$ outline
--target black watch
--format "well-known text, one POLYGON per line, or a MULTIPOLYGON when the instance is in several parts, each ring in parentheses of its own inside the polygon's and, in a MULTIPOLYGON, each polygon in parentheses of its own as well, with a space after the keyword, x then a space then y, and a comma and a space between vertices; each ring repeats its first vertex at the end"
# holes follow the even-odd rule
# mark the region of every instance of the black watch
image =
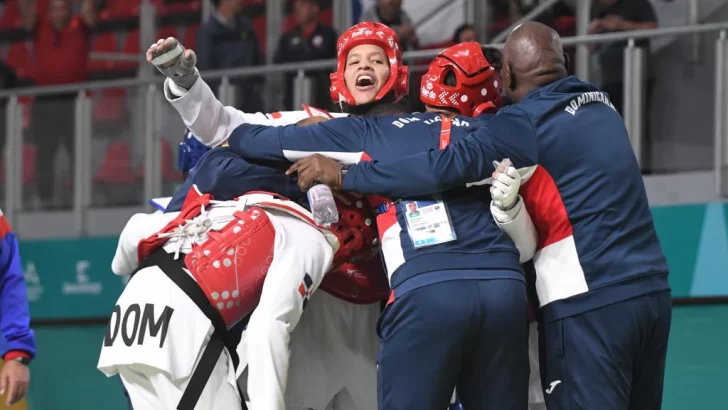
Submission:
POLYGON ((27 357, 23 356, 18 356, 20 357, 13 358, 12 360, 18 361, 24 365, 27 366, 30 364, 31 360, 27 357))

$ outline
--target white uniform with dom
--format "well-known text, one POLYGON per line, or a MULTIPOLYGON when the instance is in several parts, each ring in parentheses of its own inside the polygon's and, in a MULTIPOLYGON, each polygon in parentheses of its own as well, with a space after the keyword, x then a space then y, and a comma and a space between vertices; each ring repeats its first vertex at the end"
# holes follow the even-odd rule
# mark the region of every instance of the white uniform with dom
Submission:
MULTIPOLYGON (((162 235, 167 238, 163 249, 170 253, 180 252, 180 258, 193 250, 192 244, 203 244, 222 228, 237 229, 235 223, 254 225, 257 218, 270 220, 259 228, 270 236, 272 249, 267 275, 261 271, 257 276, 265 278, 257 307, 250 319, 249 328, 261 328, 255 339, 248 339, 255 347, 256 355, 248 358, 248 363, 261 377, 250 385, 257 389, 255 394, 272 395, 265 390, 284 389, 286 384, 289 332, 297 325, 303 310, 303 297, 298 289, 303 285, 309 294, 315 290, 330 267, 338 240, 290 213, 275 209, 279 205, 306 213, 301 207, 290 201, 282 201, 265 194, 244 195, 239 200, 214 203, 201 212, 190 211, 187 201, 182 213, 195 216, 186 221, 178 219, 182 226, 162 235), (246 213, 242 220, 239 212, 251 206, 261 206, 246 213), (268 207, 263 203, 274 203, 276 207, 268 207)), ((136 410, 175 409, 214 330, 213 324, 193 301, 158 267, 152 266, 138 271, 128 283, 116 304, 99 358, 98 368, 108 376, 120 374, 136 410)), ((138 214, 133 216, 122 232, 111 270, 118 275, 129 275, 139 267, 139 241, 152 237, 181 215, 177 212, 165 214, 138 214)), ((235 372, 229 354, 225 350, 220 357, 195 409, 241 409, 235 372)), ((234 289, 216 293, 217 308, 224 317, 235 311, 251 289, 234 289)), ((238 244, 234 255, 214 262, 236 267, 247 266, 239 259, 245 252, 257 246, 247 243, 238 244)), ((263 403, 259 408, 281 408, 277 403, 263 403)))
MULTIPOLYGON (((285 394, 285 402, 288 409, 316 409, 333 408, 337 410, 373 410, 377 409, 376 390, 376 360, 379 346, 376 325, 380 312, 380 303, 355 304, 325 292, 318 292, 311 300, 298 327, 291 334, 291 354, 288 384, 285 394)), ((198 79, 188 91, 181 89, 169 80, 165 81, 164 89, 166 98, 179 112, 186 125, 205 145, 216 146, 223 144, 235 128, 244 123, 276 126, 293 125, 304 119, 316 116, 332 117, 343 117, 347 114, 331 113, 304 105, 304 110, 272 113, 245 113, 232 107, 221 105, 203 79, 198 79)), ((253 389, 245 369, 248 336, 250 332, 246 330, 238 350, 241 361, 239 368, 240 384, 244 393, 253 389)), ((349 275, 362 274, 353 269, 349 275)))

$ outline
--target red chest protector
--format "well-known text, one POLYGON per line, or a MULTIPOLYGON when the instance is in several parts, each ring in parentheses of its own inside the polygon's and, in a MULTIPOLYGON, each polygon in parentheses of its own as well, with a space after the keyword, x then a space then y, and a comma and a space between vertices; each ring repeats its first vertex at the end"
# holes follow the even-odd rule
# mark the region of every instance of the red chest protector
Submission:
MULTIPOLYGON (((185 265, 207 297, 213 307, 219 311, 228 329, 232 327, 252 312, 259 302, 265 277, 272 262, 275 239, 275 231, 268 216, 261 208, 252 207, 244 210, 238 210, 234 212, 230 221, 217 231, 206 229, 207 238, 202 244, 192 244, 192 250, 185 258, 185 265)), ((188 222, 202 213, 203 207, 209 206, 212 198, 209 194, 202 195, 193 187, 188 194, 180 215, 168 224, 158 233, 141 241, 137 247, 140 261, 170 240, 167 234, 196 227, 188 222)))
POLYGON ((347 205, 337 200, 337 208, 339 212, 339 222, 331 228, 341 243, 340 249, 335 256, 332 270, 327 273, 322 282, 321 287, 326 292, 352 303, 361 304, 370 304, 387 298, 389 291, 388 280, 379 255, 379 242, 375 219, 371 206, 367 199, 358 199, 351 197, 351 205, 347 205))

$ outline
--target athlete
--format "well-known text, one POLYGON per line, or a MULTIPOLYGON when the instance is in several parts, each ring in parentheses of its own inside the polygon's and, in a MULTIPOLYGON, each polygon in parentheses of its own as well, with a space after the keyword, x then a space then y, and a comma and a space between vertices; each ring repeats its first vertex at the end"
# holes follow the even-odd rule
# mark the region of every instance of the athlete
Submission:
MULTIPOLYGON (((379 301, 386 298, 390 289, 378 259, 351 264, 345 264, 327 275, 320 287, 324 290, 311 299, 301 325, 291 336, 291 362, 285 402, 292 408, 323 408, 330 400, 336 408, 353 408, 364 410, 376 408, 376 359, 378 344, 375 328, 381 307, 379 301), (317 328, 318 338, 312 338, 310 328, 317 328), (381 281, 368 279, 380 275, 381 281), (321 349, 321 336, 326 340, 321 349), (321 327, 324 320, 330 325, 321 327)), ((391 104, 400 101, 407 91, 407 68, 403 66, 396 36, 388 27, 374 23, 362 23, 345 32, 339 39, 337 72, 332 75, 332 97, 344 111, 356 114, 383 114, 399 108, 391 104)), ((193 50, 184 50, 174 38, 158 41, 150 49, 146 57, 171 79, 165 82, 165 93, 198 135, 212 136, 234 123, 250 122, 271 125, 282 125, 340 117, 348 114, 331 113, 307 106, 301 111, 266 114, 248 114, 220 104, 194 69, 195 56, 193 50), (182 98, 176 98, 175 93, 184 94, 182 98)), ((217 178, 213 181, 198 181, 217 196, 221 186, 232 189, 236 179, 217 178)), ((227 136, 223 130, 221 138, 206 138, 207 145, 218 145, 227 136)), ((260 183, 275 183, 281 175, 260 177, 260 183)), ((218 157, 230 155, 225 148, 216 148, 218 157)), ((181 202, 180 198, 172 200, 171 208, 176 210, 181 202)), ((241 378, 242 385, 251 380, 244 373, 241 378)), ((300 191, 283 193, 293 199, 300 191)), ((243 338, 243 346, 252 332, 247 331, 243 338)), ((278 193, 286 184, 278 184, 278 193)))
MULTIPOLYGON (((374 331, 379 312, 379 301, 388 295, 388 285, 375 247, 368 256, 344 263, 326 274, 320 286, 324 291, 311 296, 306 306, 306 313, 291 335, 291 362, 288 368, 289 382, 287 388, 281 388, 288 408, 298 408, 304 404, 312 408, 322 408, 331 401, 343 408, 376 408, 376 358, 378 340, 374 331), (312 371, 318 376, 312 380, 312 371)), ((239 190, 249 186, 263 187, 302 196, 296 185, 283 171, 251 164, 236 156, 227 147, 221 147, 204 154, 189 172, 185 184, 195 184, 202 190, 213 193, 215 197, 224 200, 233 198, 239 194, 239 190)), ((247 348, 258 350, 248 341, 257 339, 250 327, 243 335, 243 341, 238 349, 244 365, 247 348)), ((277 370, 284 369, 286 356, 278 352, 270 359, 275 361, 277 370)), ((183 148, 188 166, 195 160, 192 156, 194 149, 183 148)), ((248 390, 248 373, 244 373, 241 382, 244 391, 248 390)), ((176 194, 168 206, 174 210, 175 204, 181 201, 176 194)), ((353 203, 364 207, 366 201, 358 200, 353 203)), ((342 218, 350 218, 349 214, 343 210, 342 218)), ((200 144, 194 140, 185 140, 190 144, 200 144)), ((241 374, 245 366, 238 368, 241 374)))

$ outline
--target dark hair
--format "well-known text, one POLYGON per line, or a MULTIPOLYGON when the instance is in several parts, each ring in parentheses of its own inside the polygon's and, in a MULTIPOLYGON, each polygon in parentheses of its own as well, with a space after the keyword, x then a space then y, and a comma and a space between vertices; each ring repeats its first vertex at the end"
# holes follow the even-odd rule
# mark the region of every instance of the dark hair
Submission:
POLYGON ((220 5, 220 1, 222 0, 211 0, 211 2, 215 9, 218 9, 220 5))
POLYGON ((459 40, 461 34, 466 31, 469 30, 475 31, 475 28, 471 25, 467 23, 460 25, 455 31, 453 35, 452 42, 457 45, 460 41, 459 40))
POLYGON ((411 111, 407 105, 400 103, 380 103, 382 104, 377 104, 368 111, 364 116, 380 116, 399 115, 411 113, 411 111))
POLYGON ((497 49, 492 47, 484 46, 482 50, 485 57, 488 61, 496 70, 500 71, 502 67, 502 52, 497 49))

